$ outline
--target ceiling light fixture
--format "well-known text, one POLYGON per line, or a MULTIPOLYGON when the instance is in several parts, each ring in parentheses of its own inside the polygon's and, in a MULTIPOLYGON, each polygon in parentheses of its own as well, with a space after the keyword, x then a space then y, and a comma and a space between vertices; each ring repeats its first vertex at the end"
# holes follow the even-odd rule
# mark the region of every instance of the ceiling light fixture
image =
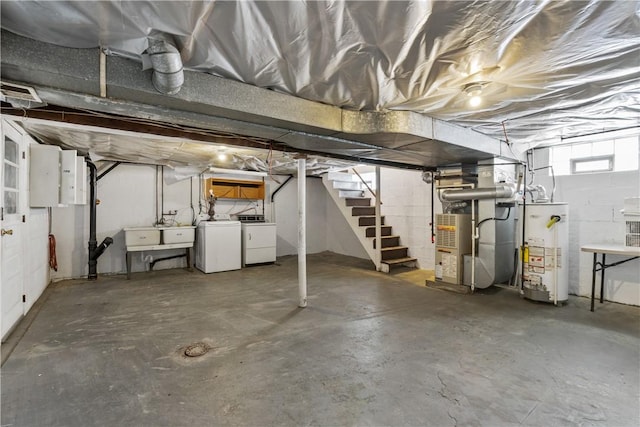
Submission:
POLYGON ((463 90, 469 98, 469 105, 472 107, 478 107, 482 102, 482 93, 483 89, 487 82, 473 82, 465 85, 463 90))
POLYGON ((220 161, 226 161, 228 157, 227 152, 227 147, 223 145, 222 145, 218 147, 217 152, 217 159, 220 161))

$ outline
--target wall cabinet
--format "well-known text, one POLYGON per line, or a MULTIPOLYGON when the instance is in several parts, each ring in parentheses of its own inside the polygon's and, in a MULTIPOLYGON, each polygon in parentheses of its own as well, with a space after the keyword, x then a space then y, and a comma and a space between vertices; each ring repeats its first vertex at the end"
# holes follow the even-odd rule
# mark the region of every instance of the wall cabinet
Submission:
POLYGON ((219 198, 238 199, 264 199, 265 189, 264 181, 250 180, 242 180, 222 178, 206 178, 205 193, 206 198, 209 194, 209 190, 213 190, 215 196, 219 198))

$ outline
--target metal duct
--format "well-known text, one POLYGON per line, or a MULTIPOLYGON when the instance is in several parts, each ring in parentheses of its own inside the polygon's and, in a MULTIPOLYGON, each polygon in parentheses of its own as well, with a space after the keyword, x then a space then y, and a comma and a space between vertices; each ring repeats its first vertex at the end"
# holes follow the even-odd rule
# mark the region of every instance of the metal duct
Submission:
POLYGON ((445 190, 441 192, 440 197, 442 201, 454 201, 477 200, 497 199, 504 198, 512 198, 515 194, 515 188, 511 185, 503 184, 501 185, 497 185, 493 187, 469 189, 467 190, 445 190))
MULTIPOLYGON (((326 154, 355 161, 424 169, 447 164, 470 163, 498 156, 514 159, 520 156, 504 142, 443 121, 410 111, 350 111, 195 71, 183 70, 183 78, 188 80, 176 95, 166 96, 153 87, 148 71, 142 71, 138 62, 113 55, 106 56, 108 72, 106 76, 109 98, 100 97, 99 58, 98 49, 71 49, 27 39, 3 30, 0 38, 2 55, 1 80, 32 86, 44 102, 58 106, 147 119, 231 134, 272 140, 279 143, 273 147, 285 145, 297 150, 326 154)), ((146 40, 163 40, 174 43, 170 36, 154 32, 146 40)), ((146 155, 141 148, 134 156, 146 155)), ((146 57, 150 69, 152 54, 146 57)), ((113 160, 131 160, 121 157, 113 160)))
POLYGON ((474 235, 477 250, 475 259, 472 261, 472 255, 465 255, 464 267, 465 283, 472 284, 478 289, 486 288, 494 284, 505 283, 510 279, 513 273, 513 266, 514 252, 516 247, 515 240, 515 208, 497 204, 497 199, 513 197, 515 193, 516 170, 514 164, 503 164, 497 159, 478 162, 478 182, 479 188, 472 190, 453 191, 449 193, 447 200, 460 200, 461 196, 477 200, 477 219, 476 224, 482 224, 482 228, 476 228, 474 235), (472 262, 475 278, 471 278, 472 262), (514 181, 514 184, 505 184, 504 179, 508 182, 514 181))
POLYGON ((181 56, 178 50, 170 41, 162 39, 151 39, 150 37, 147 52, 153 68, 152 81, 154 88, 163 94, 170 95, 178 94, 184 82, 184 77, 183 66, 181 56))

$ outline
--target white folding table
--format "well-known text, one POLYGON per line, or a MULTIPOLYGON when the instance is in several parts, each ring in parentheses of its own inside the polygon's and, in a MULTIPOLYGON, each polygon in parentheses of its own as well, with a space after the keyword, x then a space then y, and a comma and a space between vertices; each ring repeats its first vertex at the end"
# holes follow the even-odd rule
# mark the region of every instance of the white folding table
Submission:
POLYGON ((640 247, 630 247, 622 245, 606 244, 589 244, 581 247, 581 251, 593 253, 592 279, 591 300, 591 311, 594 311, 595 290, 596 272, 601 271, 600 296, 600 303, 603 303, 605 269, 616 266, 638 258, 640 257, 640 247), (609 264, 606 264, 606 254, 613 255, 625 255, 630 257, 623 260, 609 264), (601 254, 601 261, 597 261, 598 254, 601 254))

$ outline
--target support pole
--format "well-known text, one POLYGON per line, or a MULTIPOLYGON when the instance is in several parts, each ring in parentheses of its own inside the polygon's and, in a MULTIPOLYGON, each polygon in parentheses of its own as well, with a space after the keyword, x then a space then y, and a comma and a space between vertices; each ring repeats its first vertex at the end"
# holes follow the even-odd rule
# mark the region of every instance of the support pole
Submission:
POLYGON ((375 225, 376 247, 376 258, 375 262, 377 271, 382 271, 382 234, 381 229, 382 225, 381 220, 381 199, 380 166, 375 166, 375 186, 376 190, 375 205, 375 225))
POLYGON ((298 274, 299 296, 299 307, 303 308, 307 306, 307 284, 306 261, 306 158, 303 157, 298 159, 298 243, 298 274))
POLYGON ((476 251, 476 242, 477 236, 476 215, 475 208, 476 204, 476 200, 471 200, 471 224, 472 232, 471 265, 471 282, 470 286, 471 288, 471 292, 474 292, 475 288, 475 273, 476 251))

